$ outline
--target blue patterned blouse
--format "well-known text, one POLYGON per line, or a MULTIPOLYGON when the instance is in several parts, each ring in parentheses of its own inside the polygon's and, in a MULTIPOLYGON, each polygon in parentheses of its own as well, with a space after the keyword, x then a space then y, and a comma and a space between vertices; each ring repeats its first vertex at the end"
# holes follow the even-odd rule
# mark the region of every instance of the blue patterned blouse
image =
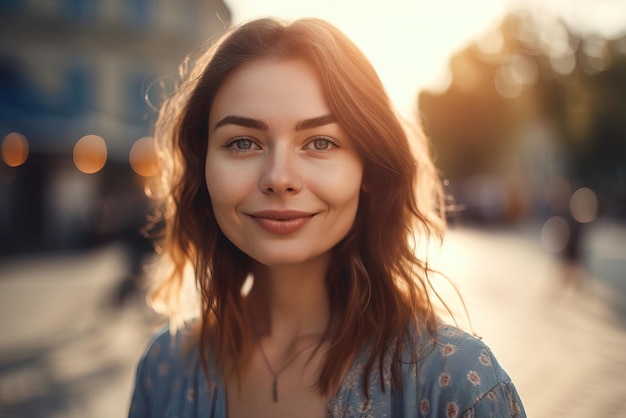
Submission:
MULTIPOLYGON (((478 418, 526 417, 521 401, 513 384, 488 347, 481 341, 451 326, 442 326, 438 331, 437 344, 432 343, 427 336, 420 337, 424 355, 417 362, 403 361, 401 388, 391 389, 391 355, 386 356, 383 378, 374 370, 370 375, 368 385, 370 399, 366 398, 362 390, 363 371, 367 358, 366 349, 357 357, 328 406, 328 417, 409 417, 478 418)), ((129 418, 150 417, 227 417, 227 407, 224 383, 215 360, 209 366, 209 375, 207 380, 196 350, 186 351, 180 333, 172 340, 166 330, 154 339, 138 365, 135 386, 129 413, 129 418)))

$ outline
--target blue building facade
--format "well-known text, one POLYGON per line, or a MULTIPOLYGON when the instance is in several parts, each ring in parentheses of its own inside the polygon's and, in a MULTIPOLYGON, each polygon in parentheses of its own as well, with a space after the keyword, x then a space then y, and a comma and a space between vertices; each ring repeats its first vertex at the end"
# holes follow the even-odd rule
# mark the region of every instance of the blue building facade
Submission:
POLYGON ((19 133, 28 141, 29 153, 25 163, 15 168, 0 160, 0 255, 32 251, 73 249, 107 236, 113 237, 127 227, 135 228, 145 216, 141 179, 130 168, 128 158, 130 148, 139 139, 150 135, 157 112, 147 104, 153 86, 163 79, 175 79, 179 65, 187 54, 227 28, 230 21, 230 11, 221 0, 0 0, 0 144, 10 133, 19 133), (98 135, 105 140, 107 148, 106 165, 95 174, 85 174, 77 169, 72 159, 73 146, 84 135, 98 135))

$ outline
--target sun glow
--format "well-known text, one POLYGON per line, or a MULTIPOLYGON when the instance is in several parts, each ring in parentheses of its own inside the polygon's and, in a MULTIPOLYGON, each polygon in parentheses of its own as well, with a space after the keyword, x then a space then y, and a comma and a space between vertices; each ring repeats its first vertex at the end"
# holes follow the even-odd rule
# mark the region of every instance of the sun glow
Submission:
POLYGON ((442 0, 437 2, 422 0, 392 0, 385 2, 365 0, 321 0, 314 2, 296 2, 288 0, 268 0, 262 1, 240 0, 229 0, 235 24, 258 17, 273 16, 282 18, 317 17, 325 19, 336 25, 350 37, 366 54, 377 70, 389 94, 401 113, 408 117, 415 116, 417 94, 421 89, 432 86, 437 89, 436 83, 441 80, 451 53, 467 44, 469 40, 496 22, 506 9, 507 0, 480 0, 473 2, 458 0, 442 0))
POLYGON ((318 17, 332 22, 348 35, 368 56, 377 70, 391 97, 400 112, 411 119, 416 115, 417 94, 423 89, 443 90, 449 82, 447 67, 448 60, 455 51, 460 50, 498 24, 503 16, 511 10, 523 8, 562 16, 565 20, 584 31, 598 30, 615 32, 626 27, 626 1, 619 8, 617 2, 610 0, 594 0, 591 14, 589 0, 478 0, 470 2, 463 0, 388 0, 384 2, 376 0, 319 0, 312 2, 285 0, 226 0, 233 13, 234 24, 259 17, 272 16, 281 18, 318 17))

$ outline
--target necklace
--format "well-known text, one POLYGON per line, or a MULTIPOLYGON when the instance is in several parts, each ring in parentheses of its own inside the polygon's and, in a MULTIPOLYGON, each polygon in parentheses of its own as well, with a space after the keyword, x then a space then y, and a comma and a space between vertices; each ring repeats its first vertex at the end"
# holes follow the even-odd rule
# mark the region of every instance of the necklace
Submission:
POLYGON ((278 376, 292 364, 305 350, 314 346, 318 344, 318 342, 313 343, 305 346, 295 353, 292 358, 287 361, 279 370, 275 371, 272 367, 269 361, 261 343, 260 340, 257 340, 261 354, 267 368, 273 379, 272 386, 272 398, 274 403, 278 403, 278 390, 277 386, 278 380, 278 376))

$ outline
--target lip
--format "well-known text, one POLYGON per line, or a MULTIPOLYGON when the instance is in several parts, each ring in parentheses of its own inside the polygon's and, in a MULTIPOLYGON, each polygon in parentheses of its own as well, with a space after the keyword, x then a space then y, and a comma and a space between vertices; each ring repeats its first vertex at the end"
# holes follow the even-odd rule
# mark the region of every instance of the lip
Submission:
POLYGON ((250 217, 265 230, 273 234, 280 235, 285 235, 293 233, 299 230, 307 224, 315 215, 315 213, 289 210, 265 210, 252 213, 248 213, 250 217))

